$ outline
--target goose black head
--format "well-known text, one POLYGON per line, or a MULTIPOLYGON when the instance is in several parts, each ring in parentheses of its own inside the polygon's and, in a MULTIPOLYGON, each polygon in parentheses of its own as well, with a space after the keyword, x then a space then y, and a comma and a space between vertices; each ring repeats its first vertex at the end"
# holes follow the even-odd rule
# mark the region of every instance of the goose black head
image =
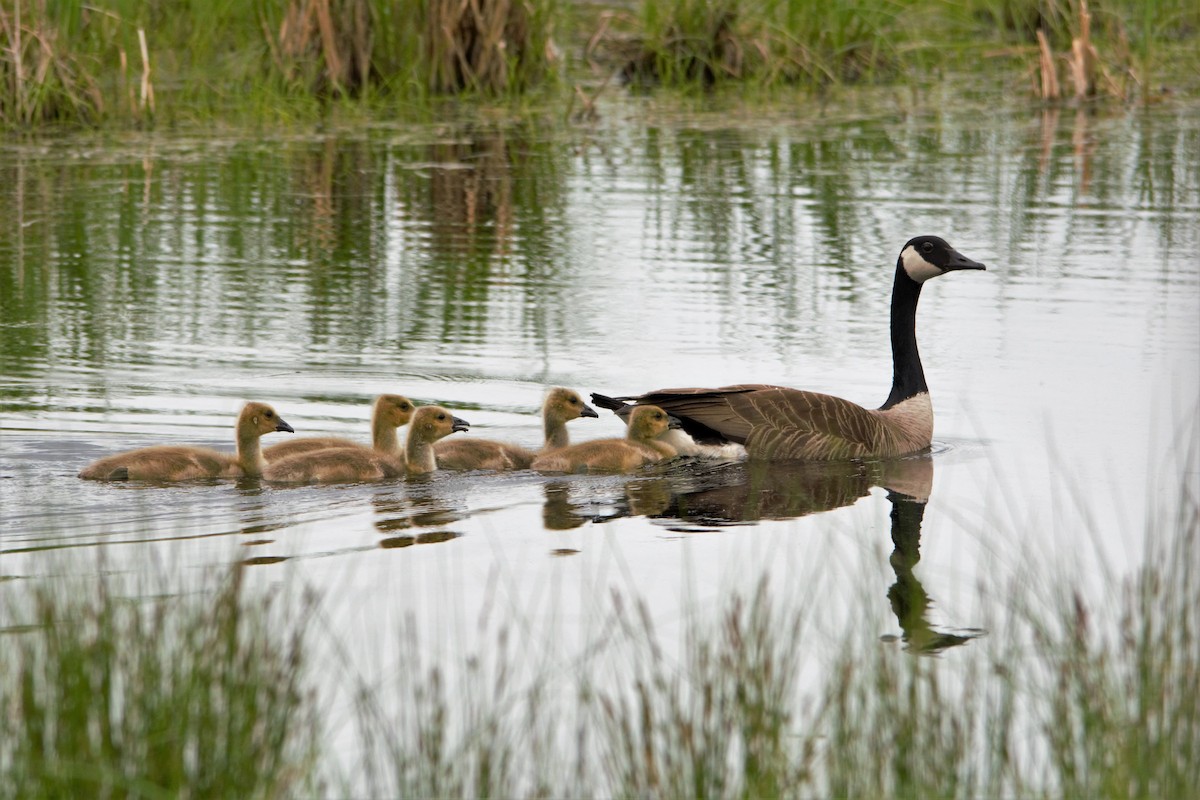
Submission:
POLYGON ((974 270, 986 270, 985 265, 964 256, 944 240, 936 236, 919 236, 908 241, 902 249, 899 258, 899 265, 911 280, 919 284, 951 271, 967 269, 974 270))

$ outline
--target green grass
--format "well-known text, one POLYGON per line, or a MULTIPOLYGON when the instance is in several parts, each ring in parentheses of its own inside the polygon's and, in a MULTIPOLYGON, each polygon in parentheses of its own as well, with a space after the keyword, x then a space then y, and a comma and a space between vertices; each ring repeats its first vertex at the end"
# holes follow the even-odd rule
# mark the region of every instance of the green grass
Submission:
MULTIPOLYGON (((983 65, 1022 86, 1039 61, 1033 32, 1044 29, 1056 54, 1066 54, 1077 31, 1079 0, 866 0, 854 4, 811 0, 641 0, 637 3, 577 4, 562 0, 524 0, 506 5, 490 3, 478 17, 455 0, 231 0, 172 2, 165 0, 5 0, 0 3, 0 126, 34 129, 55 124, 158 126, 226 120, 241 123, 310 121, 331 116, 398 117, 427 113, 444 97, 468 98, 471 102, 521 104, 529 97, 562 108, 574 102, 576 84, 602 83, 615 73, 638 83, 690 89, 729 84, 752 87, 798 86, 821 90, 837 85, 889 82, 921 83, 947 70, 976 71, 983 65)), ((1153 98, 1162 79, 1173 80, 1196 73, 1200 12, 1193 0, 1091 0, 1093 37, 1104 73, 1103 89, 1120 97, 1153 98)))
POLYGON ((109 578, 101 578, 92 590, 50 581, 22 594, 20 582, 7 586, 0 609, 10 622, 0 634, 0 765, 0 796, 26 798, 141 796, 148 797, 273 797, 313 790, 317 733, 314 700, 305 688, 304 613, 298 614, 280 630, 273 626, 269 604, 245 600, 238 569, 217 585, 207 584, 194 596, 127 599, 116 594, 109 578))
MULTIPOLYGON (((780 592, 762 582, 749 597, 732 597, 717 614, 686 622, 679 648, 666 647, 647 604, 613 596, 601 637, 565 670, 545 648, 527 646, 519 620, 504 620, 477 652, 461 652, 451 665, 437 661, 410 625, 395 634, 397 662, 386 683, 353 687, 357 721, 349 764, 337 766, 320 720, 326 702, 304 688, 311 678, 305 655, 314 634, 305 627, 313 608, 282 609, 245 597, 237 570, 215 590, 185 597, 121 598, 103 577, 89 593, 52 581, 27 587, 18 579, 3 586, 8 626, 0 636, 0 795, 15 797, 102 796, 288 796, 321 792, 389 796, 856 797, 1189 797, 1200 780, 1200 498, 1187 483, 1172 517, 1151 520, 1144 563, 1130 578, 1090 601, 1071 578, 1027 568, 1011 586, 991 586, 1009 611, 984 638, 924 654, 878 639, 882 606, 870 597, 833 650, 795 588, 780 592)), ((335 684, 360 671, 348 664, 335 684)))

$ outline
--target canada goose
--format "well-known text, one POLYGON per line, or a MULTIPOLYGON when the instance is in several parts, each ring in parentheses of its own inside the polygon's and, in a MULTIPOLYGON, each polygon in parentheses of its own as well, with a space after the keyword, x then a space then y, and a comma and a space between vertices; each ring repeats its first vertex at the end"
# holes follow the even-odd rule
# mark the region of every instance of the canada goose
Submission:
POLYGON ((600 439, 552 450, 538 456, 531 465, 534 470, 546 472, 628 472, 647 464, 674 457, 677 453, 672 447, 656 438, 668 430, 671 420, 665 411, 653 405, 641 405, 631 412, 626 438, 600 439))
POLYGON ((269 463, 294 455, 334 447, 355 447, 379 452, 402 458, 403 453, 396 430, 407 424, 412 416, 414 405, 408 398, 393 394, 382 394, 375 399, 371 419, 372 447, 368 448, 354 440, 338 437, 304 437, 280 443, 264 448, 263 455, 269 463))
POLYGON ((405 463, 401 457, 368 449, 358 445, 346 447, 333 447, 294 454, 268 463, 262 476, 267 481, 285 483, 339 483, 376 481, 402 477, 405 473, 405 463))
POLYGON ((78 474, 80 478, 94 480, 178 481, 214 477, 260 476, 265 465, 259 440, 262 434, 278 431, 294 432, 292 427, 279 416, 270 405, 251 401, 245 405, 238 417, 236 425, 237 450, 235 455, 202 447, 165 445, 147 447, 108 456, 89 465, 78 474))
MULTIPOLYGON (((528 468, 538 454, 525 448, 503 442, 481 439, 456 438, 452 440, 439 441, 434 447, 439 468, 455 470, 508 470, 528 468)), ((598 418, 597 412, 585 403, 576 391, 563 387, 555 387, 548 392, 542 407, 544 438, 543 453, 569 445, 569 435, 565 424, 571 420, 583 417, 598 418)))
POLYGON ((452 415, 449 411, 439 406, 424 406, 416 409, 410 422, 405 447, 405 456, 407 472, 412 475, 434 472, 438 466, 433 443, 454 432, 469 430, 469 423, 452 415))
POLYGON ((755 383, 710 389, 696 388, 657 390, 636 396, 613 398, 592 394, 593 403, 609 409, 628 401, 659 406, 680 420, 683 429, 701 444, 739 443, 752 459, 825 461, 867 457, 886 458, 922 451, 932 443, 933 411, 916 343, 915 316, 922 284, 929 279, 957 270, 983 270, 986 266, 964 256, 937 236, 920 236, 906 242, 897 260, 891 306, 891 336, 894 371, 891 393, 880 409, 869 409, 831 395, 755 383))

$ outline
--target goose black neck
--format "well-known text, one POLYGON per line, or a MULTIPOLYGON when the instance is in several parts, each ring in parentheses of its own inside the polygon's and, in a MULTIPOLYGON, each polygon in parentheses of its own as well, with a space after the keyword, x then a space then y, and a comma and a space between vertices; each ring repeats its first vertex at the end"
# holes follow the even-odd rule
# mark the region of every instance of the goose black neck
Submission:
POLYGON ((916 342, 916 312, 922 285, 909 277, 898 262, 893 290, 891 306, 891 339, 893 362, 893 383, 890 395, 881 408, 886 409, 928 390, 916 342))

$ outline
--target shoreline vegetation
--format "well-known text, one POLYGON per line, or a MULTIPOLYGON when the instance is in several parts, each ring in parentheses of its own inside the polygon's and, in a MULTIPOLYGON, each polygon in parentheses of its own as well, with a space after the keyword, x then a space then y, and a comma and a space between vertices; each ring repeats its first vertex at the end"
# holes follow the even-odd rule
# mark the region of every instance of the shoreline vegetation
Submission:
POLYGON ((499 621, 477 651, 444 664, 423 647, 411 616, 381 638, 388 676, 368 683, 334 629, 322 626, 321 597, 256 599, 240 565, 176 596, 125 585, 103 572, 84 589, 64 578, 0 584, 0 797, 125 796, 216 796, 563 797, 580 795, 635 797, 1189 797, 1200 778, 1200 497, 1184 482, 1175 508, 1148 522, 1143 564, 1095 597, 1053 572, 1024 570, 1012 585, 987 589, 1007 599, 987 638, 940 655, 903 649, 879 634, 876 602, 851 616, 861 622, 828 641, 795 588, 760 585, 685 623, 676 653, 660 633, 644 601, 614 593, 603 606, 602 635, 564 669, 512 631, 526 629, 520 620, 499 621), (313 663, 321 636, 346 660, 331 682, 313 663), (340 712, 331 711, 329 692, 341 693, 340 712))
POLYGON ((725 88, 798 91, 814 95, 861 85, 922 85, 952 72, 998 74, 1009 92, 1037 102, 1152 102, 1174 91, 1192 92, 1199 61, 1200 10, 1193 0, 877 0, 848 4, 806 0, 280 0, 172 3, 160 0, 0 0, 0 127, 38 130, 54 126, 158 126, 219 120, 270 122, 317 120, 338 114, 398 118, 427 115, 444 100, 568 107, 568 114, 585 119, 594 113, 597 98, 618 86, 703 93, 725 88))

